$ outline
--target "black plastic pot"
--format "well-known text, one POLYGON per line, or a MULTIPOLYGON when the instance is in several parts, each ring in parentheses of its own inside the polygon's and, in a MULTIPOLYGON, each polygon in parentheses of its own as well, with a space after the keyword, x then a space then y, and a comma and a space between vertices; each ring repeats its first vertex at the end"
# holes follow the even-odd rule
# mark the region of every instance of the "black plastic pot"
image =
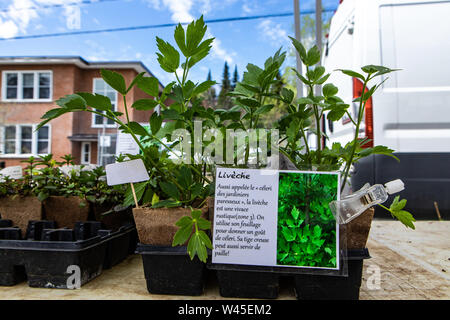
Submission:
POLYGON ((347 254, 348 256, 348 277, 337 276, 317 275, 304 274, 295 276, 295 287, 297 299, 306 300, 358 300, 362 277, 363 261, 365 259, 369 259, 370 257, 368 249, 354 250, 349 250, 347 254))
POLYGON ((184 246, 171 247, 146 245, 138 243, 136 252, 142 255, 145 276, 149 293, 156 294, 184 295, 193 296, 197 296, 203 294, 205 278, 205 267, 203 263, 196 258, 192 261, 187 252, 187 248, 184 246))
POLYGON ((108 236, 104 263, 103 265, 103 269, 109 269, 123 261, 127 257, 130 252, 130 249, 134 250, 136 246, 136 243, 133 244, 133 239, 136 229, 134 225, 130 223, 124 226, 120 227, 117 231, 113 232, 109 230, 101 230, 102 236, 108 236))
POLYGON ((0 228, 0 285, 11 286, 27 278, 29 286, 34 287, 57 288, 67 288, 67 281, 71 274, 67 272, 69 266, 74 265, 80 267, 80 281, 82 285, 98 276, 102 271, 109 236, 107 231, 100 231, 101 224, 97 222, 80 222, 72 229, 52 229, 55 222, 47 221, 30 221, 24 241, 19 228, 0 228))
POLYGON ((267 272, 247 271, 221 270, 217 270, 217 277, 219 285, 220 294, 222 297, 245 298, 275 299, 278 297, 279 285, 279 275, 276 273, 267 272))

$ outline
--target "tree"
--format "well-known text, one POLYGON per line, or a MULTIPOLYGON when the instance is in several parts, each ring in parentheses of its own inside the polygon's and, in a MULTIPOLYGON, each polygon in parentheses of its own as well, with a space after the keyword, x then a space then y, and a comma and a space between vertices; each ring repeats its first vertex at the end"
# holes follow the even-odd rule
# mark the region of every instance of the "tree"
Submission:
POLYGON ((232 81, 231 85, 232 91, 235 89, 236 85, 239 81, 239 77, 238 72, 237 65, 235 65, 235 68, 232 81))
POLYGON ((222 84, 221 86, 221 90, 219 94, 217 105, 219 108, 228 109, 231 107, 231 99, 226 95, 232 90, 231 85, 229 67, 227 62, 225 62, 224 66, 222 84))
MULTIPOLYGON (((211 86, 210 89, 207 90, 204 95, 204 102, 205 102, 207 107, 215 108, 217 103, 217 95, 214 86, 211 86)), ((211 70, 209 70, 206 81, 212 81, 211 70)))

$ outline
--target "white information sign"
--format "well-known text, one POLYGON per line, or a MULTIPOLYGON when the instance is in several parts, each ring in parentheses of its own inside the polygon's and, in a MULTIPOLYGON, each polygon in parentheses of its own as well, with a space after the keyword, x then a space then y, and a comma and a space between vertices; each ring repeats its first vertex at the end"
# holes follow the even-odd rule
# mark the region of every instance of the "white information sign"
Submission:
POLYGON ((116 147, 116 156, 120 155, 121 154, 132 154, 134 155, 139 154, 139 146, 130 134, 121 132, 118 132, 117 136, 116 147))
POLYGON ((142 160, 140 159, 133 160, 124 162, 120 162, 106 165, 105 170, 106 170, 107 184, 110 185, 114 185, 139 182, 146 181, 150 179, 148 173, 142 160))
POLYGON ((4 181, 3 180, 2 176, 8 176, 12 179, 20 179, 23 177, 22 168, 21 166, 10 166, 12 167, 7 167, 1 170, 0 171, 0 181, 4 181))
POLYGON ((233 264, 281 267, 307 267, 333 269, 339 269, 339 228, 329 207, 329 201, 339 200, 339 174, 334 172, 314 172, 217 168, 216 179, 212 262, 220 264, 233 264))

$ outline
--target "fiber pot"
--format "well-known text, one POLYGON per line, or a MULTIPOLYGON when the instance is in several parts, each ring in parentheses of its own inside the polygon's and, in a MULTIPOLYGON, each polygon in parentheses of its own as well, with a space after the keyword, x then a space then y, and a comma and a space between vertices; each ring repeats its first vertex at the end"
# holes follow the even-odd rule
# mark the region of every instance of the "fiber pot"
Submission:
POLYGON ((346 226, 347 248, 349 250, 360 250, 366 247, 366 245, 375 211, 374 208, 369 208, 359 216, 351 221, 344 226, 346 226))
POLYGON ((42 205, 38 198, 33 196, 27 196, 23 197, 19 196, 13 197, 9 196, 0 199, 0 215, 2 219, 11 220, 14 226, 18 226, 24 233, 26 230, 28 225, 28 221, 35 220, 42 220, 42 205))
MULTIPOLYGON (((138 245, 136 252, 142 255, 144 269, 148 291, 153 294, 162 294, 185 295, 197 296, 203 293, 205 278, 205 267, 203 263, 199 261, 196 256, 192 261, 187 252, 187 246, 182 246, 172 247, 173 237, 178 229, 175 224, 182 216, 191 216, 191 211, 187 208, 160 208, 156 209, 148 208, 134 208, 133 213, 140 243, 138 245)), ((208 206, 202 207, 202 216, 208 218, 208 206)))
POLYGON ((361 283, 363 266, 363 260, 371 258, 367 249, 360 249, 358 250, 349 250, 347 254, 348 262, 348 277, 340 276, 315 275, 307 274, 303 274, 294 276, 295 282, 295 288, 297 299, 302 300, 358 300, 361 283))
POLYGON ((83 221, 87 221, 89 216, 89 203, 85 200, 75 196, 63 197, 65 196, 49 196, 43 203, 44 213, 47 220, 56 221, 58 227, 61 228, 67 227, 68 228, 74 228, 76 222, 83 221))
MULTIPOLYGON (((178 220, 184 216, 191 216, 191 210, 188 208, 160 208, 156 209, 145 207, 141 208, 133 208, 133 214, 138 233, 140 243, 158 246, 172 246, 173 238, 178 229, 178 228, 175 224, 178 220)), ((202 217, 208 219, 208 207, 206 206, 202 208, 202 217)))

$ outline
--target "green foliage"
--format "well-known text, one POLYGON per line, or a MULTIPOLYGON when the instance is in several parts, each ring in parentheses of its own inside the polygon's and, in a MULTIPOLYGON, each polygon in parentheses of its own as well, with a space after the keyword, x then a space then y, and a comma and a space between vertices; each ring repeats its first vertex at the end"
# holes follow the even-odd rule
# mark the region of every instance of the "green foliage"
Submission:
POLYGON ((415 229, 415 225, 412 223, 416 221, 409 211, 403 210, 406 205, 407 201, 408 200, 404 199, 400 200, 400 196, 396 196, 393 201, 389 208, 386 207, 380 204, 379 205, 383 208, 390 212, 392 216, 393 217, 397 219, 408 228, 415 229))
POLYGON ((309 266, 336 268, 336 222, 328 205, 330 201, 336 200, 338 180, 337 175, 292 173, 280 173, 278 211, 277 264, 282 265, 309 266))
POLYGON ((192 261, 196 255, 202 262, 206 263, 207 259, 207 248, 212 249, 212 243, 207 233, 211 227, 211 223, 207 220, 201 217, 202 211, 197 209, 198 210, 191 209, 191 217, 185 216, 178 220, 176 224, 179 228, 174 237, 172 246, 182 245, 189 241, 186 248, 192 261))
MULTIPOLYGON (((91 170, 85 170, 85 166, 73 166, 74 164, 72 155, 64 155, 59 162, 54 159, 52 153, 39 159, 32 156, 22 162, 27 164, 22 179, 11 179, 7 177, 0 184, 0 196, 37 196, 40 201, 43 201, 50 196, 76 196, 95 204, 102 204, 106 203, 111 205, 123 202, 125 191, 124 186, 116 186, 112 187, 107 185, 105 178, 106 173, 103 167, 98 167, 91 170), (67 166, 73 167, 66 175, 61 169, 67 166)), ((81 205, 87 205, 84 201, 81 205)))

